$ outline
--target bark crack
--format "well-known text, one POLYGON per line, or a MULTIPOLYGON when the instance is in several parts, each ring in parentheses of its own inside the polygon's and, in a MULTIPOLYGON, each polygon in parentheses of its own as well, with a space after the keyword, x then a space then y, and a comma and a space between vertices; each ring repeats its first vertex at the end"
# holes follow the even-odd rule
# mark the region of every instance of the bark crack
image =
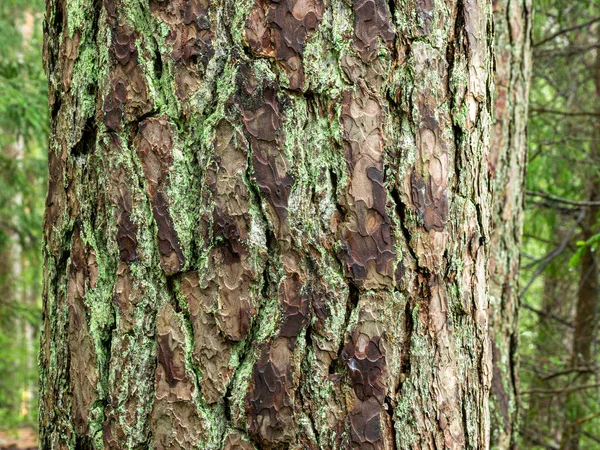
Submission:
POLYGON ((397 450, 397 447, 395 435, 395 423, 394 410, 392 405, 394 401, 388 396, 386 396, 384 402, 384 410, 389 417, 391 427, 390 431, 391 437, 391 450, 397 450))
POLYGON ((397 187, 394 187, 391 192, 392 198, 394 201, 396 208, 396 212, 399 219, 401 229, 405 242, 407 250, 417 266, 418 268, 419 261, 410 243, 410 232, 406 226, 406 206, 401 199, 399 192, 397 187))
POLYGON ((352 314, 358 306, 360 292, 357 286, 353 283, 349 281, 348 286, 349 291, 345 311, 346 312, 342 329, 344 334, 341 338, 338 350, 337 350, 335 359, 331 361, 329 368, 329 374, 335 374, 340 372, 343 367, 343 361, 342 354, 345 344, 345 338, 349 325, 352 314))

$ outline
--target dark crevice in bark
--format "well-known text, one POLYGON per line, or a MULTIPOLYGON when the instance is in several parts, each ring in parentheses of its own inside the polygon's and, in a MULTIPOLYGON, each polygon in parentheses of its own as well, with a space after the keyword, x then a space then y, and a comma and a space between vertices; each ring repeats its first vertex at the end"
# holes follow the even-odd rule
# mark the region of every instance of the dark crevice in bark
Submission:
POLYGON ((267 61, 270 59, 266 58, 262 58, 254 55, 251 48, 247 45, 243 45, 241 48, 245 60, 248 61, 256 61, 262 59, 266 59, 267 61))
POLYGON ((75 445, 74 450, 93 450, 94 446, 93 445, 92 440, 90 437, 86 436, 77 435, 75 439, 75 445))
MULTIPOLYGON (((307 356, 309 355, 308 348, 312 348, 313 344, 311 336, 312 332, 312 326, 307 327, 305 335, 306 345, 301 367, 305 368, 310 368, 310 364, 308 361, 307 356)), ((310 423, 311 430, 317 444, 321 449, 321 444, 319 440, 319 436, 317 432, 318 428, 313 416, 311 408, 307 408, 305 411, 310 423)), ((297 391, 299 395, 300 404, 306 407, 310 404, 310 399, 305 399, 303 392, 302 382, 297 391)), ((306 370, 302 370, 302 374, 311 372, 307 369, 306 370)))
POLYGON ((59 96, 54 96, 55 100, 52 106, 50 117, 50 121, 52 125, 51 124, 53 133, 57 125, 57 117, 61 107, 62 103, 62 98, 59 96))
POLYGON ((329 173, 332 187, 334 196, 336 200, 335 205, 336 209, 342 218, 346 215, 345 214, 343 208, 337 200, 338 196, 338 190, 339 182, 337 173, 330 167, 329 169, 329 173))
POLYGON ((359 301, 359 289, 354 283, 350 283, 349 286, 349 296, 348 298, 350 306, 350 310, 354 310, 357 306, 359 301))
POLYGON ((404 318, 404 339, 401 348, 401 356, 400 379, 396 389, 396 394, 400 391, 406 378, 408 378, 411 372, 411 344, 414 327, 414 322, 412 312, 413 309, 411 300, 407 300, 405 305, 404 318))
POLYGON ((92 114, 87 120, 82 131, 82 135, 80 139, 77 144, 75 144, 71 150, 71 155, 75 157, 80 157, 85 156, 93 152, 95 148, 96 141, 97 135, 97 129, 95 117, 92 114))
POLYGON ((397 43, 399 36, 398 30, 396 24, 396 7, 395 0, 388 0, 388 6, 391 19, 391 23, 393 26, 394 32, 394 36, 393 40, 391 44, 391 60, 396 64, 398 60, 398 52, 397 43))
POLYGON ((58 1, 53 4, 55 4, 54 17, 51 22, 54 26, 53 33, 56 37, 60 36, 63 30, 64 15, 63 14, 63 2, 58 1))
POLYGON ((96 46, 98 41, 98 35, 100 31, 100 27, 98 26, 99 22, 100 15, 102 8, 102 4, 101 0, 93 0, 93 12, 91 28, 90 28, 93 32, 93 39, 92 43, 96 46))
POLYGON ((157 48, 154 55, 154 61, 153 68, 155 77, 159 80, 162 78, 163 70, 163 64, 161 55, 157 48))
MULTIPOLYGON (((456 11, 457 11, 455 19, 454 26, 455 39, 451 42, 450 46, 454 47, 454 44, 457 42, 456 37, 456 30, 465 30, 464 4, 464 0, 458 0, 456 6, 456 11)), ((448 73, 451 73, 450 69, 448 73)), ((448 61, 452 61, 452 59, 448 61)))
MULTIPOLYGON (((457 172, 463 171, 463 168, 460 149, 463 137, 463 131, 461 127, 453 123, 452 125, 452 129, 454 145, 454 158, 455 164, 457 168, 457 172)), ((457 192, 461 192, 459 180, 455 176, 453 183, 457 192)), ((451 111, 455 108, 454 100, 455 96, 451 95, 452 100, 451 103, 451 111)))
POLYGON ((396 9, 395 0, 388 0, 388 4, 389 10, 390 15, 395 26, 395 21, 394 23, 396 9))
MULTIPOLYGON (((511 381, 513 392, 514 398, 519 401, 519 385, 517 379, 517 364, 515 363, 518 359, 518 345, 519 341, 518 332, 515 332, 510 335, 510 359, 511 363, 509 365, 511 381)), ((516 407, 520 408, 520 404, 518 402, 516 407)))
POLYGON ((396 438, 395 433, 395 421, 394 414, 393 403, 392 399, 388 396, 386 396, 384 402, 383 409, 389 417, 390 422, 391 426, 391 446, 390 450, 397 450, 396 438))
POLYGON ((175 286, 175 281, 179 279, 178 274, 168 275, 165 278, 167 291, 171 300, 171 305, 177 313, 182 313, 182 308, 177 298, 175 286))
MULTIPOLYGON (((462 33, 457 37, 455 36, 454 40, 449 43, 446 53, 446 61, 448 64, 448 73, 451 75, 447 77, 447 89, 450 100, 450 111, 454 112, 460 107, 456 103, 456 98, 457 94, 452 87, 452 75, 457 55, 462 50, 462 41, 461 43, 462 33)), ((464 132, 460 126, 456 124, 455 120, 452 120, 452 131, 454 146, 454 159, 457 173, 461 173, 463 169, 460 154, 460 148, 462 144, 464 132)), ((459 0, 457 7, 457 12, 454 25, 455 32, 464 28, 464 16, 462 0, 459 0)), ((460 188, 457 177, 454 177, 453 182, 455 190, 460 193, 460 188)))
POLYGON ((57 260, 57 266, 56 273, 66 273, 67 267, 67 261, 71 254, 72 238, 74 231, 76 225, 74 223, 73 227, 66 231, 65 232, 61 241, 63 243, 63 247, 57 260))
POLYGON ((228 385, 224 396, 223 397, 223 409, 225 417, 229 425, 230 423, 231 425, 232 420, 230 400, 229 400, 232 394, 232 389, 234 385, 233 380, 230 380, 228 385))
POLYGON ((417 266, 418 266, 418 259, 411 245, 410 240, 410 232, 406 226, 406 205, 402 201, 397 187, 394 187, 391 191, 391 195, 396 207, 396 212, 398 216, 401 228, 402 233, 405 241, 406 248, 417 266))
POLYGON ((344 324, 342 328, 344 334, 341 338, 338 350, 337 350, 335 359, 331 361, 329 368, 329 374, 334 375, 332 374, 340 373, 343 368, 343 360, 342 355, 345 345, 345 338, 352 313, 358 307, 360 292, 358 287, 352 282, 348 282, 348 295, 345 313, 344 324))
POLYGON ((464 397, 461 402, 461 414, 463 425, 464 438, 464 442, 469 442, 468 429, 468 413, 466 409, 466 405, 467 401, 464 397))
POLYGON ((478 226, 478 230, 480 234, 479 238, 479 242, 480 246, 484 246, 488 241, 488 237, 486 237, 486 229, 483 225, 483 219, 482 215, 481 206, 479 203, 475 203, 477 220, 478 226))
MULTIPOLYGON (((142 122, 150 118, 156 117, 158 113, 158 111, 154 109, 150 111, 139 116, 131 123, 132 127, 132 136, 136 136, 134 135, 139 132, 138 128, 141 123, 142 122)), ((134 147, 132 146, 132 148, 136 148, 134 147)))

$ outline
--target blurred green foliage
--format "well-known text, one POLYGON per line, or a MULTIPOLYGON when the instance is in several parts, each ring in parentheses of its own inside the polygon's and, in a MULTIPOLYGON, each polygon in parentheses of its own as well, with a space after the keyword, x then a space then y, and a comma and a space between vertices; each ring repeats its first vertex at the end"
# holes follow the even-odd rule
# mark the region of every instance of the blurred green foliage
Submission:
POLYGON ((38 328, 41 316, 41 227, 46 186, 46 146, 48 129, 47 108, 47 84, 42 66, 42 31, 44 2, 40 0, 0 0, 0 428, 9 428, 36 422, 36 413, 38 328))
MULTIPOLYGON (((565 442, 565 431, 575 419, 570 409, 575 401, 578 411, 578 419, 584 416, 579 441, 580 449, 600 448, 600 389, 597 355, 598 343, 594 344, 592 361, 574 369, 573 343, 575 326, 575 315, 582 276, 595 276, 583 263, 582 258, 586 250, 597 245, 600 228, 597 221, 590 226, 584 219, 586 211, 584 207, 599 194, 600 160, 599 124, 600 100, 596 88, 597 60, 600 43, 600 0, 534 0, 533 71, 530 96, 529 141, 529 157, 526 187, 528 191, 521 262, 521 288, 528 287, 521 299, 520 339, 522 408, 521 419, 521 447, 530 449, 569 448, 565 442), (584 237, 583 224, 596 235, 589 239, 584 237), (599 384, 594 389, 585 386, 599 384)), ((589 330, 597 342, 597 316, 589 330)))

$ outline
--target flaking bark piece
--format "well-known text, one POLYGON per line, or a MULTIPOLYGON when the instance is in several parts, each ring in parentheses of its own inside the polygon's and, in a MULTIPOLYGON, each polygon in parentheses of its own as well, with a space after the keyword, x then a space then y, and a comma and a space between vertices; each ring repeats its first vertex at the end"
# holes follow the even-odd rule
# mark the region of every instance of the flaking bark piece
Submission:
POLYGON ((115 131, 121 131, 123 127, 123 122, 129 122, 151 111, 153 107, 153 102, 149 95, 149 88, 139 58, 136 42, 139 36, 128 24, 114 18, 114 24, 111 28, 112 32, 112 43, 109 54, 111 65, 108 82, 108 91, 103 104, 104 121, 108 129, 115 131))
POLYGON ((275 445, 290 442, 295 434, 297 428, 294 419, 294 388, 291 370, 292 358, 292 352, 289 347, 288 339, 280 337, 269 343, 262 350, 261 355, 253 369, 252 378, 247 403, 248 427, 251 434, 256 436, 260 441, 268 445, 275 445))
POLYGON ((222 238, 229 244, 234 252, 240 254, 245 253, 249 230, 250 193, 244 179, 248 164, 248 150, 242 135, 236 132, 228 122, 222 121, 216 129, 214 161, 209 167, 207 172, 206 183, 212 194, 215 205, 213 212, 214 228, 213 233, 215 237, 222 238))
MULTIPOLYGON (((252 145, 252 158, 256 181, 261 192, 265 196, 275 215, 275 227, 280 236, 286 233, 287 210, 290 193, 294 183, 294 179, 289 172, 286 160, 281 153, 282 140, 279 134, 281 123, 280 105, 277 99, 275 89, 265 88, 262 98, 255 98, 255 109, 242 111, 242 117, 252 145)), ((255 91, 256 97, 261 93, 255 91)))
MULTIPOLYGON (((129 263, 136 260, 137 256, 137 227, 133 222, 131 218, 133 205, 133 197, 130 180, 128 179, 125 168, 120 167, 110 174, 110 182, 108 190, 111 201, 115 206, 115 211, 117 227, 117 243, 119 250, 121 262, 129 263)), ((122 150, 118 136, 110 132, 107 138, 106 150, 109 155, 118 155, 122 150)))
POLYGON ((241 433, 237 432, 231 432, 226 438, 223 446, 223 450, 255 450, 255 446, 245 438, 241 433))
POLYGON ((135 142, 142 164, 146 181, 146 188, 150 198, 153 213, 158 229, 157 237, 162 269, 168 276, 181 270, 185 263, 185 259, 179 244, 179 241, 169 209, 167 190, 169 183, 168 175, 173 161, 173 128, 165 118, 149 118, 140 123, 135 142))
POLYGON ((203 431, 199 424, 203 423, 196 407, 195 396, 195 386, 186 366, 186 358, 185 331, 181 320, 177 315, 169 303, 161 307, 157 315, 157 365, 155 375, 156 394, 152 414, 152 421, 155 448, 160 449, 185 448, 194 448, 199 444, 201 435, 203 431))
POLYGON ((231 343, 221 332, 211 311, 214 306, 212 301, 216 296, 215 290, 212 286, 204 289, 200 286, 198 272, 189 272, 183 275, 181 286, 181 291, 188 304, 194 335, 194 346, 193 355, 199 365, 202 374, 201 385, 201 391, 207 403, 212 404, 219 402, 225 395, 227 385, 233 374, 233 369, 229 365, 229 360, 231 353, 231 343))
POLYGON ((161 192, 158 192, 153 202, 152 208, 158 231, 157 235, 158 243, 158 247, 161 259, 161 266, 164 272, 169 275, 179 272, 185 263, 185 259, 179 244, 179 240, 175 230, 173 221, 169 212, 169 205, 161 192))
POLYGON ((360 331, 356 331, 347 339, 342 356, 348 368, 348 375, 355 397, 349 418, 351 430, 351 440, 354 448, 367 449, 383 449, 381 415, 382 407, 386 393, 386 389, 383 379, 386 364, 379 336, 370 337, 360 331))
POLYGON ((279 296, 283 306, 283 320, 278 334, 283 337, 294 338, 298 336, 301 330, 305 328, 308 324, 309 319, 310 303, 306 290, 301 281, 298 273, 294 273, 283 281, 280 286, 279 296))
POLYGON ((181 101, 186 101, 200 88, 206 66, 214 54, 213 42, 214 33, 209 17, 210 2, 206 0, 174 0, 170 1, 152 0, 150 4, 151 11, 165 23, 170 29, 166 40, 170 47, 170 57, 174 63, 173 69, 175 78, 176 94, 181 101))
POLYGON ((97 355, 87 320, 87 308, 84 302, 84 297, 90 282, 90 276, 88 264, 88 252, 80 234, 79 226, 76 225, 73 235, 71 253, 71 263, 69 269, 69 279, 67 289, 69 328, 70 379, 72 387, 72 404, 75 428, 79 434, 86 434, 89 430, 89 414, 97 397, 97 383, 99 378, 97 366, 97 355))
POLYGON ((393 282, 393 263, 395 252, 390 219, 386 210, 387 192, 383 185, 383 164, 382 149, 383 143, 381 107, 377 98, 359 89, 356 94, 347 91, 343 96, 341 117, 347 164, 350 170, 350 183, 347 189, 347 211, 346 220, 342 232, 348 275, 367 289, 391 286, 393 282))
POLYGON ((212 236, 217 243, 211 251, 212 269, 204 278, 209 281, 207 288, 213 297, 216 312, 217 326, 230 340, 239 341, 245 337, 250 329, 252 317, 256 314, 251 292, 252 285, 257 281, 259 276, 249 261, 250 254, 249 245, 249 224, 250 194, 245 178, 248 166, 248 149, 243 135, 238 132, 226 121, 222 121, 216 128, 213 161, 207 170, 206 183, 212 195, 214 206, 212 214, 212 236))
POLYGON ((118 215, 117 224, 118 228, 117 235, 117 242, 120 254, 120 260, 123 262, 131 262, 136 260, 137 235, 137 226, 131 221, 132 205, 132 197, 131 190, 127 187, 123 187, 119 200, 118 207, 118 215))
POLYGON ((213 253, 218 285, 218 312, 217 316, 219 328, 233 341, 241 341, 250 331, 252 318, 256 313, 250 294, 250 285, 254 275, 249 266, 246 255, 239 255, 234 253, 226 246, 218 246, 213 253))
POLYGON ((323 8, 322 2, 318 0, 281 0, 277 1, 261 0, 256 0, 247 20, 245 33, 246 39, 254 52, 259 55, 275 57, 286 70, 289 80, 289 89, 295 90, 303 88, 304 80, 304 73, 302 65, 302 58, 306 40, 310 32, 315 30, 322 18, 323 8))
POLYGON ((65 50, 65 52, 61 54, 62 75, 63 85, 65 92, 69 90, 72 82, 73 73, 75 64, 78 54, 79 45, 81 41, 81 32, 78 28, 73 34, 72 38, 70 37, 68 32, 63 33, 63 43, 65 50))
POLYGON ((377 57, 379 38, 387 45, 391 44, 395 37, 395 31, 392 23, 390 20, 390 14, 388 5, 385 0, 354 0, 353 3, 355 17, 354 22, 355 35, 354 44, 357 49, 359 55, 363 61, 369 62, 377 57))
POLYGON ((411 193, 412 201, 416 209, 419 216, 423 219, 423 223, 426 230, 443 231, 448 218, 448 202, 446 189, 443 189, 439 195, 435 196, 433 193, 431 177, 426 181, 413 170, 411 177, 411 193))

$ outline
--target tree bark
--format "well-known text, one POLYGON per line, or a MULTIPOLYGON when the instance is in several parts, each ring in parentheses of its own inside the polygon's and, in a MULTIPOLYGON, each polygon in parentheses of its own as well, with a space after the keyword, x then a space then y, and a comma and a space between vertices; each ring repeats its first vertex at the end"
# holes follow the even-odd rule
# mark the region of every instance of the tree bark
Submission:
POLYGON ((492 447, 504 449, 516 448, 517 440, 519 408, 518 345, 518 321, 519 299, 518 278, 523 218, 524 190, 527 149, 526 129, 528 113, 529 86, 532 69, 531 52, 531 35, 533 10, 531 0, 495 0, 493 5, 495 40, 495 81, 494 124, 492 132, 489 168, 493 192, 492 233, 491 237, 489 273, 490 277, 490 331, 493 360, 493 375, 491 397, 492 447))
POLYGON ((329 449, 488 448, 490 441, 489 393, 492 372, 488 317, 488 263, 491 215, 489 152, 493 82, 492 73, 491 5, 484 1, 280 0, 215 1, 203 0, 99 0, 92 2, 48 0, 45 58, 50 87, 51 132, 49 155, 50 180, 45 221, 44 329, 41 343, 40 448, 215 449, 289 448, 329 449))

